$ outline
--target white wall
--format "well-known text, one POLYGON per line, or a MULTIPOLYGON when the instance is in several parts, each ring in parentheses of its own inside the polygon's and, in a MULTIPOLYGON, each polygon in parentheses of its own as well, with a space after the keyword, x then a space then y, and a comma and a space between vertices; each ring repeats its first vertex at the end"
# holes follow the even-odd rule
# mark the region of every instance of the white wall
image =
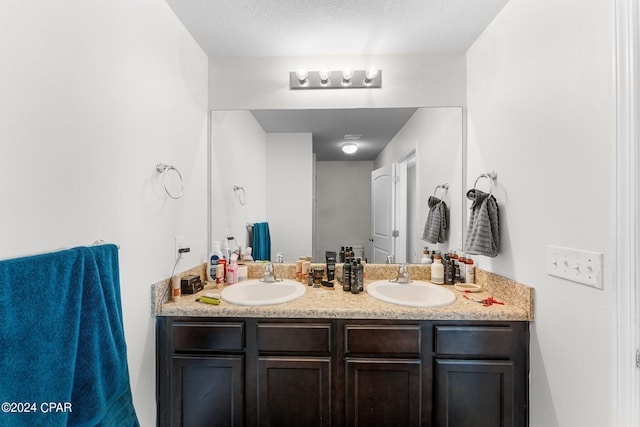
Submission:
POLYGON ((416 202, 417 209, 414 213, 418 225, 417 229, 409 228, 408 235, 412 242, 411 246, 419 250, 419 259, 422 254, 421 249, 426 245, 431 250, 447 251, 461 248, 458 244, 458 235, 463 231, 465 214, 462 201, 463 191, 463 125, 462 108, 457 107, 449 108, 420 108, 416 112, 375 160, 374 169, 389 165, 400 160, 411 149, 416 148, 416 202), (428 212, 428 198, 433 195, 436 186, 445 183, 449 184, 448 192, 438 190, 437 196, 446 202, 450 213, 450 225, 447 242, 440 244, 430 244, 421 239, 428 212))
POLYGON ((479 266, 535 287, 536 319, 531 328, 531 427, 597 427, 615 425, 615 283, 613 278, 615 185, 614 180, 615 131, 614 30, 614 2, 605 0, 511 0, 468 52, 468 186, 472 186, 478 174, 493 170, 498 173, 496 194, 500 208, 502 236, 500 255, 496 258, 476 257, 479 266), (604 290, 599 290, 546 275, 546 251, 549 244, 604 253, 604 290))
POLYGON ((216 57, 210 58, 209 103, 210 109, 264 109, 293 108, 356 108, 379 107, 462 106, 466 105, 465 54, 458 53, 434 55, 393 55, 366 57, 365 56, 240 58, 216 57), (358 69, 364 68, 372 63, 382 70, 382 88, 366 90, 289 90, 289 72, 303 65, 312 70, 328 66, 334 69, 341 69, 348 66, 358 69))
POLYGON ((317 161, 316 166, 316 234, 315 239, 316 251, 313 259, 324 263, 326 251, 334 251, 338 253, 343 245, 362 245, 365 252, 365 257, 369 257, 371 230, 371 173, 373 169, 373 161, 317 161))
POLYGON ((183 235, 192 250, 177 268, 185 269, 205 261, 206 240, 207 98, 207 58, 163 1, 153 0, 94 2, 67 0, 57 1, 4 2, 0 19, 0 179, 0 260, 79 245, 88 245, 97 239, 119 243, 122 299, 132 392, 142 426, 155 426, 155 350, 154 319, 150 314, 150 284, 169 276, 174 263, 174 236, 183 235), (178 200, 168 199, 154 170, 157 161, 175 165, 184 176, 184 196, 178 200))
POLYGON ((278 252, 282 253, 286 262, 296 261, 299 256, 312 256, 312 202, 313 172, 312 135, 308 133, 268 133, 267 138, 266 171, 266 212, 269 224, 271 239, 272 260, 278 252))
POLYGON ((266 221, 266 176, 267 135, 249 111, 213 111, 211 115, 211 168, 212 224, 211 237, 212 241, 222 241, 229 235, 235 237, 236 244, 246 247, 246 224, 266 221), (233 192, 234 185, 244 187, 243 191, 233 192))

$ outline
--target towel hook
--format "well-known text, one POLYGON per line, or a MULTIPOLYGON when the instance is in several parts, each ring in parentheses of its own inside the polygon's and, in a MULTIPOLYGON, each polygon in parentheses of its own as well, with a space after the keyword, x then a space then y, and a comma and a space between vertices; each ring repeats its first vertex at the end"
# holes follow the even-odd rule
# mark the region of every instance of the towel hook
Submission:
POLYGON ((433 192, 434 197, 436 196, 438 189, 443 189, 443 193, 445 193, 448 191, 449 185, 448 183, 444 183, 444 184, 437 185, 434 190, 434 194, 433 192))
POLYGON ((172 165, 168 165, 161 163, 156 163, 156 171, 163 175, 163 184, 165 191, 170 198, 174 199, 178 199, 182 197, 184 188, 182 174, 172 165), (177 175, 179 179, 180 183, 180 188, 179 193, 175 195, 170 192, 166 184, 166 180, 167 172, 173 170, 177 175))
POLYGON ((238 198, 241 205, 244 206, 246 202, 246 194, 245 190, 242 186, 234 185, 233 188, 234 193, 235 193, 238 198), (242 195, 239 194, 239 191, 242 191, 242 195))
POLYGON ((479 180, 483 178, 488 179, 490 182, 490 188, 489 195, 491 195, 493 190, 494 184, 494 182, 497 178, 497 172, 493 171, 485 173, 484 173, 479 176, 476 180, 474 184, 474 189, 477 189, 477 185, 479 180))

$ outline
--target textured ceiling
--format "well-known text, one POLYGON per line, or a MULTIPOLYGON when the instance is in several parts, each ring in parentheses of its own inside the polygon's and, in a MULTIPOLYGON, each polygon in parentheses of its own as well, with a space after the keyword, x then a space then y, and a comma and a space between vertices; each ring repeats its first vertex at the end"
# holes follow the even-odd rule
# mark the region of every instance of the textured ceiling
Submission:
POLYGON ((368 108, 366 109, 331 109, 287 110, 253 110, 252 113, 263 129, 269 133, 309 132, 313 134, 313 150, 318 161, 353 160, 374 160, 411 117, 417 108, 368 108), (346 155, 340 150, 345 141, 343 136, 347 134, 362 134, 362 140, 354 141, 359 147, 358 152, 353 155, 346 155))
MULTIPOLYGON (((256 57, 343 55, 373 55, 465 52, 509 0, 221 0, 165 0, 208 56, 256 57)), ((372 160, 412 115, 415 109, 355 109, 351 110, 269 110, 253 111, 254 115, 267 132, 312 132, 314 150, 318 160, 347 160, 339 149, 345 133, 362 133, 361 150, 350 160, 372 160)))
POLYGON ((464 52, 502 8, 508 0, 254 0, 165 0, 209 56, 252 56, 257 57, 276 56, 355 55, 464 52))

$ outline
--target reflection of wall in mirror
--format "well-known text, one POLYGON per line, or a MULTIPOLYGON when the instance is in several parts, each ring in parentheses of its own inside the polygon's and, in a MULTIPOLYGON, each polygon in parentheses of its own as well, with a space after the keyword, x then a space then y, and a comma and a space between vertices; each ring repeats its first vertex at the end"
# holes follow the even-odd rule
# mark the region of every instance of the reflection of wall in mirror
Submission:
POLYGON ((265 221, 269 223, 271 238, 272 260, 277 252, 284 253, 286 261, 295 260, 299 255, 311 255, 311 224, 312 198, 310 190, 312 183, 312 160, 311 135, 307 133, 289 134, 266 134, 249 111, 213 111, 211 115, 211 170, 212 220, 211 241, 225 239, 227 230, 244 249, 246 242, 246 224, 265 221), (246 192, 246 204, 241 205, 232 191, 234 185, 243 186, 246 192))
POLYGON ((407 216, 413 222, 407 225, 408 243, 407 261, 416 262, 420 259, 422 247, 444 251, 458 248, 458 237, 462 232, 464 225, 464 216, 462 200, 463 196, 462 177, 463 166, 462 161, 463 139, 462 107, 448 107, 446 108, 421 108, 411 118, 376 159, 373 165, 376 169, 397 161, 415 146, 416 152, 416 202, 417 210, 407 216), (450 209, 450 227, 447 241, 442 244, 430 244, 421 239, 424 225, 428 212, 427 203, 429 196, 433 195, 436 186, 448 182, 449 188, 443 199, 450 209))
POLYGON ((371 228, 371 172, 373 168, 373 161, 317 161, 316 166, 316 225, 314 235, 314 260, 324 262, 326 250, 338 252, 343 245, 362 246, 364 250, 364 256, 369 257, 368 250, 371 228))

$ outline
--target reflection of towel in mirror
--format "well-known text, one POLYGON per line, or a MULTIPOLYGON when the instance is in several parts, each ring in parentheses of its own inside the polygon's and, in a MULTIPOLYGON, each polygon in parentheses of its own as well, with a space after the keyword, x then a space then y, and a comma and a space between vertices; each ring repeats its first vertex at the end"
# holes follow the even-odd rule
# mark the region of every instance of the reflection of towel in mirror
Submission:
POLYGON ((485 255, 490 257, 494 257, 498 254, 499 248, 499 223, 498 206, 495 197, 476 189, 472 189, 467 192, 467 198, 473 201, 470 211, 470 215, 464 251, 469 254, 485 255))
POLYGON ((264 260, 271 261, 271 245, 269 227, 267 222, 262 222, 260 223, 255 223, 253 227, 253 252, 252 252, 254 260, 264 260))
POLYGON ((430 196, 428 202, 429 210, 423 233, 422 239, 430 243, 444 243, 446 240, 446 231, 448 227, 448 209, 446 203, 437 197, 430 196))

